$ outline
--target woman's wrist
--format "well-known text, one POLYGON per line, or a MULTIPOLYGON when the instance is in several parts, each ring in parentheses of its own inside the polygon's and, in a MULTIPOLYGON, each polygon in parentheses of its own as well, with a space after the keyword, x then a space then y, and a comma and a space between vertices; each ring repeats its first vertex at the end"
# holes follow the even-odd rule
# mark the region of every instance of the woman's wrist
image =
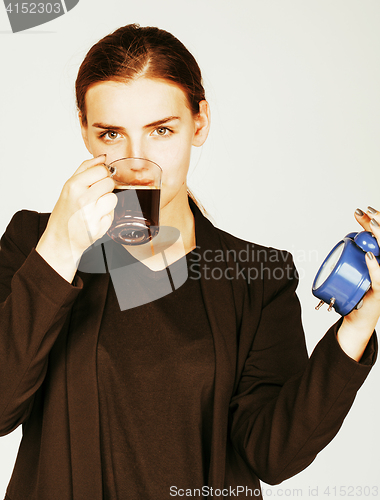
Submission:
POLYGON ((337 340, 344 352, 353 359, 359 362, 373 333, 376 324, 372 325, 370 322, 362 323, 358 321, 352 321, 348 316, 343 318, 343 321, 337 333, 337 340))
POLYGON ((82 254, 80 251, 75 252, 73 248, 70 246, 65 245, 60 242, 53 241, 46 235, 43 234, 35 249, 38 254, 60 275, 71 284, 77 271, 79 261, 82 254))

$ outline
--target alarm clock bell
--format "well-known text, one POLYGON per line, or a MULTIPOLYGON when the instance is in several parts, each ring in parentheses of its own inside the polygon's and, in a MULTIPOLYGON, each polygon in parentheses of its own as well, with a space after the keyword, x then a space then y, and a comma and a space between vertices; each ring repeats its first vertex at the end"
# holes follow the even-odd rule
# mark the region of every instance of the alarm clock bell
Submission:
POLYGON ((380 250, 376 239, 371 232, 364 231, 357 233, 350 233, 337 243, 327 256, 317 273, 312 286, 312 294, 321 300, 316 307, 317 310, 325 303, 329 304, 328 311, 334 310, 342 316, 349 314, 353 309, 361 306, 363 297, 369 289, 371 285, 371 281, 365 259, 366 252, 372 252, 380 264, 380 250))

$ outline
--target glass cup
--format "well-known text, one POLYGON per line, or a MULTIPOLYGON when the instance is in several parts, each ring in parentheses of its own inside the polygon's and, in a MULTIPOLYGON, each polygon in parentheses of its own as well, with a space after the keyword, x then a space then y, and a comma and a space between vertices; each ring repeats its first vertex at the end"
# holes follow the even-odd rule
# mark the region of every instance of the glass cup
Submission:
POLYGON ((115 184, 114 192, 118 198, 117 206, 114 211, 114 219, 107 233, 116 242, 127 245, 138 245, 146 243, 158 234, 159 228, 160 199, 162 170, 157 164, 150 160, 139 158, 122 158, 107 165, 115 184))

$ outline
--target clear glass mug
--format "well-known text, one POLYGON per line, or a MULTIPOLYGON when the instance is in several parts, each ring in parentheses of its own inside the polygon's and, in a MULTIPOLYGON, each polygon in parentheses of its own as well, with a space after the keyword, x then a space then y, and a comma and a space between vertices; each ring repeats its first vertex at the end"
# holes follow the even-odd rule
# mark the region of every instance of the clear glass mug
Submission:
POLYGON ((158 234, 159 227, 160 200, 162 171, 159 165, 150 160, 132 157, 119 159, 107 165, 115 184, 114 192, 118 198, 117 206, 114 211, 114 219, 107 233, 116 242, 127 245, 138 245, 146 243, 158 234))

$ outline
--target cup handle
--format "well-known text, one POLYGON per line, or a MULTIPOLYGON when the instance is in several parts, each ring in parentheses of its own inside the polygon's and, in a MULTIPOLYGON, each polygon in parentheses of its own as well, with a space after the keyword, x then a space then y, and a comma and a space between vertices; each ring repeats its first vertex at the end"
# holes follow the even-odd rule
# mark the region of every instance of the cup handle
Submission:
POLYGON ((111 175, 112 178, 115 175, 116 171, 116 167, 111 164, 109 165, 104 164, 107 168, 109 171, 111 175))

